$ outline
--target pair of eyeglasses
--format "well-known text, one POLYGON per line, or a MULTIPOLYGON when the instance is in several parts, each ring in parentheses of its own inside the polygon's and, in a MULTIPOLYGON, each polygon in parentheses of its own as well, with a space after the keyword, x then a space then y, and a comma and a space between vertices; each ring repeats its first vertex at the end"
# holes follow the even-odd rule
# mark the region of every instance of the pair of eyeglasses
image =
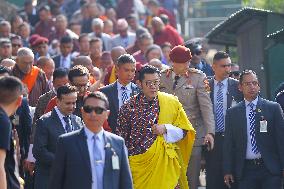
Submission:
POLYGON ((250 85, 255 86, 259 85, 259 82, 257 81, 253 81, 251 82, 243 82, 242 84, 245 86, 252 86, 250 85))
POLYGON ((151 81, 149 81, 149 80, 145 82, 146 86, 149 87, 153 87, 151 86, 158 87, 159 87, 160 83, 160 81, 159 80, 151 81))
POLYGON ((105 110, 106 112, 106 109, 101 107, 97 107, 87 106, 83 106, 83 110, 87 113, 92 113, 93 111, 97 114, 99 115, 103 113, 105 110))
POLYGON ((236 77, 240 76, 240 72, 238 71, 232 71, 230 74, 230 76, 235 76, 236 77))

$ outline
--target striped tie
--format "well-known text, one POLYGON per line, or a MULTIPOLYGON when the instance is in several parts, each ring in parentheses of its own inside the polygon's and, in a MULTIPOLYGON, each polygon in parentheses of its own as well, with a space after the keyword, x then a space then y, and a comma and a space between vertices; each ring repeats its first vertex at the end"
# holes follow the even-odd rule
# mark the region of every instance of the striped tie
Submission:
POLYGON ((258 154, 259 152, 259 150, 258 150, 255 138, 255 114, 256 114, 254 110, 254 105, 253 103, 249 103, 248 105, 250 108, 249 116, 250 130, 250 134, 252 149, 253 153, 258 154))
POLYGON ((63 117, 63 118, 66 124, 65 125, 65 129, 66 133, 68 133, 72 131, 72 127, 70 123, 70 117, 68 116, 67 116, 63 117))
POLYGON ((216 132, 224 132, 224 121, 223 104, 223 88, 224 84, 222 82, 218 82, 217 85, 219 88, 217 92, 216 105, 216 132))
POLYGON ((126 87, 122 86, 121 88, 122 92, 122 96, 121 94, 122 98, 123 105, 128 99, 128 95, 126 91, 127 90, 126 87))

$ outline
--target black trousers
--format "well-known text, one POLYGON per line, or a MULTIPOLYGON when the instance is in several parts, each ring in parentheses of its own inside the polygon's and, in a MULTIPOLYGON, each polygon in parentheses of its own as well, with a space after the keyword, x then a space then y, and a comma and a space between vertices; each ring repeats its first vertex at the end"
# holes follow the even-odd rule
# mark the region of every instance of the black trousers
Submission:
MULTIPOLYGON (((228 189, 224 182, 223 165, 223 150, 224 134, 222 133, 215 133, 214 144, 214 149, 210 151, 206 151, 205 154, 206 166, 205 164, 206 172, 206 189, 228 189)), ((236 181, 231 185, 231 189, 236 189, 236 181)))
POLYGON ((282 179, 283 179, 281 174, 277 175, 273 175, 268 171, 263 162, 258 164, 256 164, 251 161, 246 161, 244 168, 242 180, 241 178, 238 182, 239 186, 238 188, 241 189, 282 189, 283 187, 282 179))

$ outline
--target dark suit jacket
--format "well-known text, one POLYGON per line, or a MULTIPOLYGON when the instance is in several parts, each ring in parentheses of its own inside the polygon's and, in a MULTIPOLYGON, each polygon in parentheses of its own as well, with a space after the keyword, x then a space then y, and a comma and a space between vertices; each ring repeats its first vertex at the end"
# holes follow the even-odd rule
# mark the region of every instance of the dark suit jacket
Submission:
POLYGON ((55 56, 52 58, 55 64, 55 69, 60 67, 60 62, 61 58, 60 60, 61 55, 56 55, 58 56, 55 56))
MULTIPOLYGON (((256 129, 255 127, 256 135, 256 142, 261 154, 265 166, 271 174, 276 175, 280 175, 284 169, 284 121, 282 112, 279 104, 263 99, 259 97, 258 103, 256 109, 256 129), (267 120, 267 132, 260 132, 260 120, 267 120)), ((239 180, 244 175, 243 170, 246 157, 247 139, 247 130, 246 113, 245 100, 235 106, 227 110, 226 118, 225 122, 226 126, 224 143, 223 156, 224 164, 223 162, 224 174, 231 174, 235 171, 236 176, 239 180)))
MULTIPOLYGON (((58 67, 62 67, 61 64, 61 54, 53 57, 52 58, 55 64, 55 69, 60 68, 58 67)), ((71 56, 70 67, 72 67, 72 58, 71 56)))
MULTIPOLYGON (((100 91, 104 93, 107 97, 109 101, 110 114, 108 118, 108 122, 111 128, 113 133, 116 133, 117 121, 118 114, 119 110, 119 102, 117 86, 117 81, 112 84, 110 84, 100 89, 100 91)), ((131 96, 135 95, 139 93, 139 90, 137 86, 133 83, 131 83, 131 85, 132 91, 131 96)))
POLYGON ((20 149, 21 155, 21 159, 23 159, 27 158, 29 149, 30 140, 30 136, 32 124, 32 119, 29 107, 27 98, 23 98, 21 106, 17 109, 16 113, 16 117, 17 115, 19 119, 18 125, 14 125, 14 121, 13 124, 17 131, 19 139, 20 149))
MULTIPOLYGON (((53 165, 52 174, 50 182, 50 189, 76 189, 80 188, 85 189, 91 189, 92 181, 92 176, 90 160, 87 143, 87 139, 83 127, 82 129, 59 137, 57 149, 53 165)), ((105 147, 105 160, 103 178, 103 189, 133 189, 132 179, 125 145, 124 140, 120 137, 111 133, 104 131, 104 135, 105 143, 110 145, 110 147, 105 147), (112 157, 113 153, 113 149, 119 157, 119 162, 120 170, 112 170, 112 157)))
MULTIPOLYGON (((239 91, 238 87, 239 81, 232 78, 228 78, 228 83, 227 100, 227 109, 231 107, 232 105, 232 101, 235 100, 237 102, 239 102, 243 100, 243 95, 241 91, 239 91)), ((213 104, 214 105, 214 78, 212 78, 208 79, 208 80, 211 92, 210 93, 210 97, 213 104)), ((213 107, 214 110, 214 106, 213 107)))
MULTIPOLYGON (((38 188, 41 189, 47 188, 47 184, 49 179, 50 171, 55 154, 57 140, 60 135, 65 134, 65 130, 54 108, 52 111, 45 114, 39 119, 37 121, 36 125, 33 150, 33 154, 36 160, 35 188, 36 189, 38 188)), ((71 123, 75 130, 77 130, 82 127, 82 122, 80 118, 74 115, 71 115, 71 123)))

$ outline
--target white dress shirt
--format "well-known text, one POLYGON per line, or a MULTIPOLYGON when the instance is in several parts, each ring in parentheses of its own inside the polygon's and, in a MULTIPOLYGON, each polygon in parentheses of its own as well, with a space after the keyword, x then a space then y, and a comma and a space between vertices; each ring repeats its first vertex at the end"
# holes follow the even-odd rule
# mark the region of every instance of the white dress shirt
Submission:
MULTIPOLYGON (((250 136, 250 125, 249 114, 251 107, 247 105, 250 103, 250 102, 245 99, 246 111, 246 118, 247 130, 246 128, 247 132, 247 144, 246 155, 246 159, 256 159, 261 158, 261 154, 260 153, 256 154, 252 151, 252 146, 250 136)), ((256 99, 251 102, 254 104, 254 109, 255 111, 256 107, 258 100, 258 96, 256 99)), ((257 132, 256 128, 255 130, 255 134, 257 132)))
POLYGON ((91 165, 92 177, 92 189, 104 189, 102 188, 98 188, 98 184, 96 183, 100 182, 99 186, 103 186, 103 173, 105 161, 105 145, 104 136, 104 132, 103 128, 99 133, 95 134, 98 136, 99 140, 96 141, 98 144, 99 149, 101 154, 102 154, 102 161, 100 162, 102 169, 99 170, 99 172, 97 172, 96 167, 95 168, 97 162, 95 162, 94 157, 93 151, 94 145, 94 137, 93 139, 94 133, 91 131, 86 127, 84 127, 84 130, 87 137, 87 143, 90 160, 91 165))
MULTIPOLYGON (((62 124, 65 131, 67 133, 66 127, 66 123, 63 118, 64 117, 66 116, 64 115, 60 112, 60 111, 57 106, 55 106, 55 110, 61 122, 61 124, 62 124)), ((71 131, 74 131, 74 129, 71 123, 71 118, 68 120, 70 121, 71 131)))
POLYGON ((66 68, 69 69, 71 68, 71 54, 68 54, 67 57, 63 57, 61 54, 60 59, 60 67, 66 68))
MULTIPOLYGON (((117 88, 118 94, 119 106, 119 110, 120 108, 123 104, 122 98, 122 94, 123 90, 120 88, 124 85, 120 84, 117 80, 117 88)), ((126 88, 126 92, 128 96, 128 100, 130 97, 132 92, 131 83, 130 83, 125 86, 124 87, 126 88)))

